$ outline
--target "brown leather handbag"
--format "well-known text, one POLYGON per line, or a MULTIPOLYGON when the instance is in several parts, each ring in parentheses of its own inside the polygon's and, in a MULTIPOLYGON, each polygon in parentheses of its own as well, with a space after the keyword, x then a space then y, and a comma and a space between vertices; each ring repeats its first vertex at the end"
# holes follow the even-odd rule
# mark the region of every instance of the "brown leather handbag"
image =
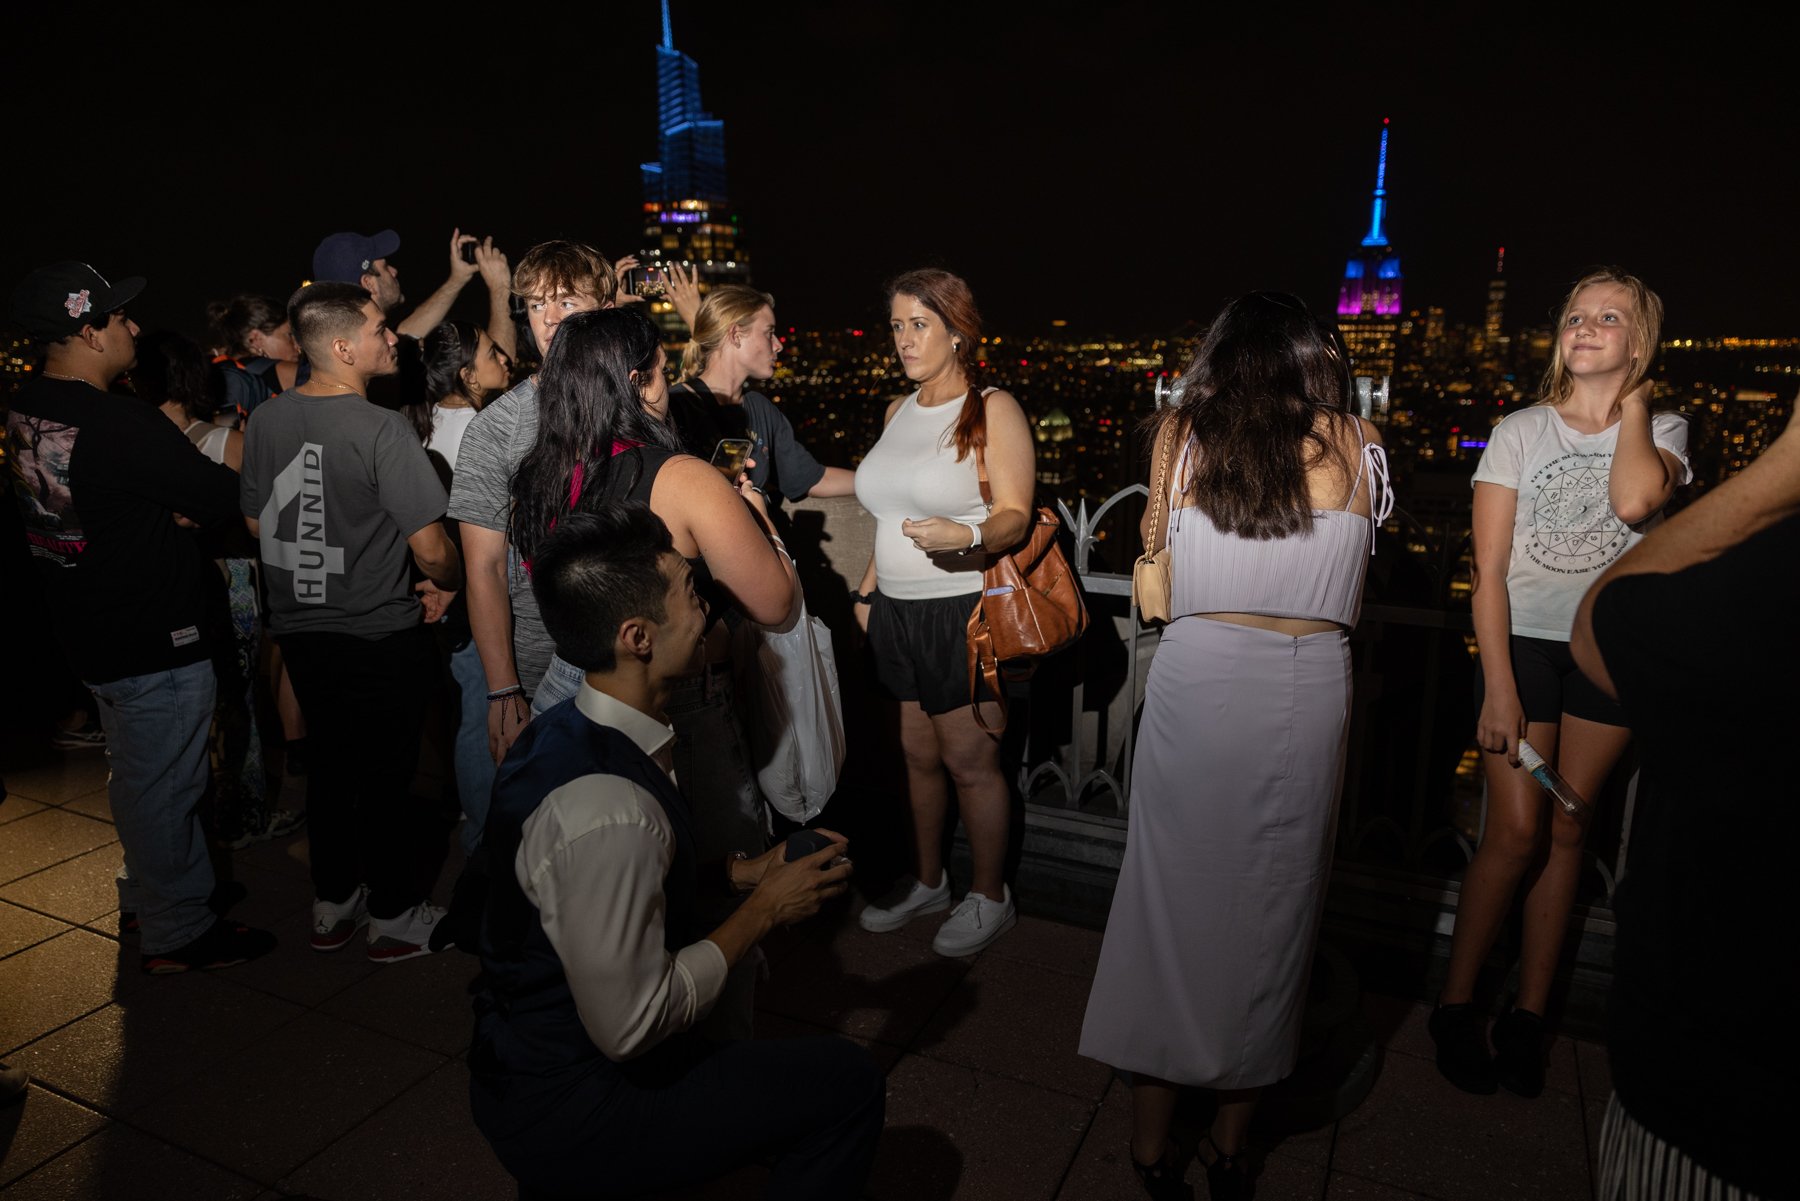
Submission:
MULTIPOLYGON (((966 625, 971 703, 977 698, 979 681, 986 680, 990 695, 1001 705, 1001 722, 998 728, 988 727, 978 703, 973 711, 983 731, 997 737, 1005 726, 1005 701, 1000 679, 1000 663, 1013 661, 1007 673, 1014 678, 1028 677, 1032 666, 1019 667, 1016 661, 1037 659, 1074 645, 1087 626, 1088 617, 1076 574, 1055 539, 1061 523, 1050 507, 1037 506, 1025 541, 1010 552, 992 554, 984 573, 983 590, 966 625)), ((991 506, 992 501, 981 450, 976 450, 982 500, 991 506)))

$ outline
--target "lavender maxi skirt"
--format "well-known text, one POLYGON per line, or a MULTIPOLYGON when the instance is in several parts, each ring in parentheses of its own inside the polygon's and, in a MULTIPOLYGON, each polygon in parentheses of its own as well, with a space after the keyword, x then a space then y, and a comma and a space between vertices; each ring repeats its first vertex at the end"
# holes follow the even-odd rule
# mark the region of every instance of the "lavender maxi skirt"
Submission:
POLYGON ((1150 670, 1133 766, 1127 846, 1081 1035, 1080 1053, 1122 1069, 1188 1085, 1235 1090, 1273 1084, 1291 1072, 1295 1063, 1313 952, 1331 860, 1349 716, 1350 662, 1347 637, 1337 630, 1301 637, 1188 616, 1167 626, 1150 670))

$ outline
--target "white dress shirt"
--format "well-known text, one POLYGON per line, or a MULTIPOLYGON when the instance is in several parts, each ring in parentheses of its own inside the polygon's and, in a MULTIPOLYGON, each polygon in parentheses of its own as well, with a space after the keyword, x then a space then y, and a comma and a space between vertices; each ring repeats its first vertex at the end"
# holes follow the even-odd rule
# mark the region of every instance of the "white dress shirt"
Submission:
MULTIPOLYGON (((664 948, 664 881, 675 853, 675 834, 657 797, 623 777, 597 773, 578 777, 548 794, 524 825, 514 865, 516 876, 563 965, 584 1029, 600 1051, 619 1062, 648 1051, 668 1036, 689 1029, 709 1012, 725 982, 728 968, 721 948, 705 938, 671 953, 664 948)), ((582 682, 575 705, 587 719, 622 732, 672 778, 673 730, 668 726, 582 682)))

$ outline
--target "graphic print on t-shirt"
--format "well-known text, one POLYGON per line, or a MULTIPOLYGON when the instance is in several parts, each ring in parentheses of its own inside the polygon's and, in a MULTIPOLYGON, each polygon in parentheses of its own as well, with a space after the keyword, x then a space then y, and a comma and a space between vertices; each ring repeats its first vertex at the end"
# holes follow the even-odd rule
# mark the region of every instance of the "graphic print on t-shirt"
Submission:
POLYGON ((1609 497, 1610 453, 1567 453, 1549 461, 1532 474, 1529 482, 1532 489, 1529 536, 1524 550, 1531 560, 1546 570, 1566 574, 1585 574, 1602 570, 1621 554, 1628 542, 1629 529, 1612 511, 1609 497))
POLYGON ((323 446, 313 443, 303 443, 298 453, 274 479, 270 495, 258 518, 263 564, 292 572, 294 596, 300 604, 326 604, 328 578, 345 572, 344 548, 327 545, 327 511, 323 469, 323 446), (288 528, 293 532, 290 538, 281 537, 282 513, 292 505, 295 514, 288 528))
POLYGON ((82 523, 74 505, 69 476, 70 465, 79 427, 13 412, 7 423, 7 433, 13 454, 13 482, 25 528, 26 537, 33 555, 62 567, 72 567, 87 545, 82 523))

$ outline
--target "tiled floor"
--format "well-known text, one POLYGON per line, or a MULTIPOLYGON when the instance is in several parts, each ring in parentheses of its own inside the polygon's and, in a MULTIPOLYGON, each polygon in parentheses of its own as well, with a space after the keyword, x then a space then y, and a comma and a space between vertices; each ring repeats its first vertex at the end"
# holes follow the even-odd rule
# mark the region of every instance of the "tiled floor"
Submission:
MULTIPOLYGON (((112 879, 120 860, 105 801, 103 757, 91 754, 7 777, 13 797, 0 807, 0 1059, 29 1070, 34 1082, 26 1103, 0 1111, 0 1191, 24 1201, 263 1199, 299 1195, 345 1201, 512 1198, 516 1191, 470 1123, 466 1097, 470 958, 458 952, 381 968, 352 953, 318 956, 306 944, 309 899, 304 835, 237 853, 237 873, 250 892, 235 914, 278 931, 282 946, 264 960, 219 973, 147 978, 137 973, 135 946, 119 942, 112 879)), ((947 961, 929 951, 930 921, 888 937, 861 933, 848 906, 770 941, 773 976, 761 995, 760 1032, 768 1037, 835 1029, 864 1045, 889 1074, 888 1123, 868 1194, 881 1201, 1125 1201, 1142 1195, 1122 1156, 1131 1120, 1128 1089, 1073 1051, 1100 940, 1095 932, 1028 917, 984 955, 947 961)), ((1263 1136, 1258 1196, 1264 1200, 1590 1198, 1590 1152, 1609 1083, 1602 1049, 1562 1039, 1553 1047, 1548 1091, 1538 1101, 1463 1095, 1442 1082, 1431 1065, 1420 1005, 1367 995, 1362 1013, 1385 1049, 1372 1093, 1347 1118, 1318 1130, 1263 1136)), ((759 1196, 766 1171, 753 1165, 693 1195, 718 1199, 759 1196)), ((1188 1177, 1205 1197, 1203 1172, 1188 1177)))

